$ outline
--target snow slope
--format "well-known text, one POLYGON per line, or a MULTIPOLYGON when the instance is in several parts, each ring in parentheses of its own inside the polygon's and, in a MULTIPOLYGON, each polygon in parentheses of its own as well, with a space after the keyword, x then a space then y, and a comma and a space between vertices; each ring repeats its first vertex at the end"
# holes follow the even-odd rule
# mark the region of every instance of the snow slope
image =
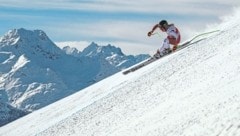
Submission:
POLYGON ((125 76, 120 72, 91 86, 77 93, 48 106, 0 128, 0 135, 9 136, 26 136, 30 135, 45 136, 49 135, 54 136, 64 135, 105 136, 168 136, 172 135, 177 136, 191 136, 195 135, 200 136, 240 136, 240 52, 239 48, 240 42, 240 11, 230 20, 219 26, 221 32, 187 48, 170 55, 135 72, 125 76))

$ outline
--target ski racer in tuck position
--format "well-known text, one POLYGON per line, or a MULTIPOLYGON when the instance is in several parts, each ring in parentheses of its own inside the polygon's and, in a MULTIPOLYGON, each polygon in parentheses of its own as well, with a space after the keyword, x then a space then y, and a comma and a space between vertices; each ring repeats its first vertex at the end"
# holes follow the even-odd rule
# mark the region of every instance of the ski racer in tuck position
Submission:
POLYGON ((165 38, 161 47, 161 48, 158 49, 156 54, 153 56, 159 58, 176 50, 179 43, 180 43, 181 37, 179 30, 173 25, 175 24, 167 24, 169 23, 165 20, 163 20, 159 22, 159 24, 154 25, 151 31, 149 32, 148 33, 149 38, 154 32, 157 28, 161 28, 159 29, 163 32, 165 32, 167 33, 167 37, 165 38), (173 44, 173 48, 171 49, 170 43, 172 46, 173 44))

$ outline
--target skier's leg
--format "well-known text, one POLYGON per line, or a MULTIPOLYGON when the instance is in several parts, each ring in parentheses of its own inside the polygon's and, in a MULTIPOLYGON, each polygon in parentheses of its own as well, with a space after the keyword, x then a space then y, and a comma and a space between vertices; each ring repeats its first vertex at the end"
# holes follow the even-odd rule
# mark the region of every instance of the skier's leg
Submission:
POLYGON ((181 40, 180 34, 177 39, 174 38, 169 36, 167 37, 168 39, 170 44, 173 45, 173 49, 171 50, 175 51, 176 50, 179 43, 180 43, 180 38, 181 40))
POLYGON ((169 39, 167 38, 165 39, 164 40, 162 46, 159 50, 160 56, 163 56, 169 53, 170 49, 169 39))

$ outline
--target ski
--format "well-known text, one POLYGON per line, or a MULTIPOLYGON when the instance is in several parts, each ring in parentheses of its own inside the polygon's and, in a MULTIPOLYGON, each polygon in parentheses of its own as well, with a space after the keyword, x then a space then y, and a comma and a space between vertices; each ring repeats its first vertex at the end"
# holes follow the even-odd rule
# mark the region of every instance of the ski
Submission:
POLYGON ((150 57, 149 59, 144 62, 139 64, 140 65, 137 65, 123 72, 124 75, 129 74, 127 73, 133 72, 151 63, 157 60, 158 59, 160 58, 150 57))
MULTIPOLYGON (((200 37, 206 35, 218 32, 221 30, 215 30, 213 31, 202 33, 193 37, 193 38, 184 43, 178 46, 182 46, 190 44, 194 44, 195 43, 191 43, 191 42, 200 37)), ((205 39, 206 38, 202 38, 201 40, 205 39)), ((197 40, 196 42, 198 42, 197 40)))
POLYGON ((132 67, 122 73, 125 75, 131 72, 133 72, 153 62, 159 59, 169 55, 182 49, 188 47, 188 46, 199 42, 207 38, 202 38, 196 41, 193 41, 196 39, 204 35, 210 34, 213 33, 217 32, 220 30, 216 30, 214 31, 208 32, 200 34, 195 36, 191 39, 179 45, 177 49, 176 50, 176 51, 169 53, 161 57, 157 57, 159 58, 152 56, 154 57, 151 57, 145 61, 137 65, 132 67))

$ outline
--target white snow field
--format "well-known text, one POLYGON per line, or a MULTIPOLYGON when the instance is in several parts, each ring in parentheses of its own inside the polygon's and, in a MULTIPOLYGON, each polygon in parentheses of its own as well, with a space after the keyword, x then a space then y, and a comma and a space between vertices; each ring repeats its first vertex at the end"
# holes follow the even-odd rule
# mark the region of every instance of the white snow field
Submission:
POLYGON ((229 21, 222 24, 217 28, 222 31, 200 42, 161 59, 128 75, 124 75, 120 72, 70 96, 4 126, 0 128, 0 136, 64 136, 68 135, 83 136, 240 136, 240 12, 237 12, 229 21))

